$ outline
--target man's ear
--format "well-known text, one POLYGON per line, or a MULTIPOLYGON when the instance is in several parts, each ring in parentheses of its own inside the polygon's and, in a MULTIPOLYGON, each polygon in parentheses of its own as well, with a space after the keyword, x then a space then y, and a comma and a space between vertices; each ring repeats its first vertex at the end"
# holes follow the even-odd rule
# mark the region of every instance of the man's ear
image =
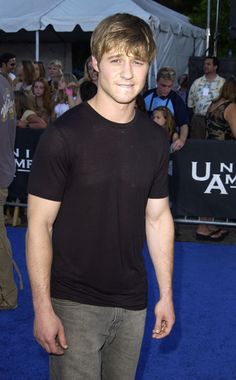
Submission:
POLYGON ((92 64, 95 71, 99 72, 98 62, 96 58, 93 56, 92 57, 92 64))

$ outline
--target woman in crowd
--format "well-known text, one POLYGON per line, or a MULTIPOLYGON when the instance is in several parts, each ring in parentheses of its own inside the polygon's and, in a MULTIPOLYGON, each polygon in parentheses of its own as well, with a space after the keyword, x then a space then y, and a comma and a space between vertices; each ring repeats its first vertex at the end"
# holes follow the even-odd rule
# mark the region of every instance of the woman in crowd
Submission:
MULTIPOLYGON (((233 76, 227 79, 221 89, 219 97, 214 100, 209 107, 206 115, 207 125, 207 139, 214 140, 218 140, 222 141, 236 139, 236 80, 233 76)), ((220 229, 216 229, 212 226, 207 224, 200 224, 197 229, 196 238, 199 240, 218 241, 222 241, 228 234, 227 230, 220 229)), ((205 220, 209 220, 208 218, 204 218, 205 220)))
POLYGON ((46 71, 44 65, 45 64, 41 61, 34 61, 33 63, 35 71, 35 80, 41 78, 46 78, 46 71))
POLYGON ((50 61, 48 65, 48 73, 50 78, 48 83, 51 87, 54 83, 54 82, 58 82, 61 78, 63 74, 62 62, 56 59, 54 60, 50 61))
POLYGON ((226 80, 221 90, 219 97, 212 102, 208 109, 206 117, 207 123, 207 139, 222 140, 236 139, 236 78, 233 76, 226 80))
POLYGON ((22 64, 18 66, 18 76, 20 76, 21 80, 16 82, 15 86, 15 90, 18 91, 22 90, 27 92, 28 94, 32 94, 31 88, 32 90, 32 84, 35 79, 35 72, 33 63, 29 60, 24 60, 20 63, 22 64))
POLYGON ((52 112, 51 96, 50 89, 48 82, 46 78, 41 77, 33 82, 32 89, 32 90, 34 97, 34 103, 36 114, 40 117, 44 119, 44 120, 47 124, 48 125, 51 120, 52 112))
POLYGON ((45 129, 47 126, 47 124, 43 118, 39 117, 36 113, 33 102, 33 98, 29 96, 23 91, 15 91, 15 103, 17 122, 17 127, 22 128, 26 128, 28 127, 34 129, 45 129))
POLYGON ((53 117, 52 115, 53 120, 54 120, 60 116, 70 108, 74 106, 75 106, 76 102, 77 86, 77 78, 71 73, 64 73, 63 75, 58 82, 57 87, 57 88, 54 92, 52 99, 53 111, 53 117))
POLYGON ((97 86, 98 77, 98 73, 93 67, 92 62, 92 58, 93 57, 89 56, 86 61, 84 67, 84 76, 79 80, 78 84, 78 88, 77 95, 76 104, 80 104, 82 100, 82 98, 80 92, 80 85, 84 82, 91 82, 95 85, 97 86))
POLYGON ((84 81, 91 81, 97 85, 98 76, 98 72, 93 68, 92 62, 92 58, 90 55, 85 62, 84 69, 84 75, 80 82, 81 84, 84 81))

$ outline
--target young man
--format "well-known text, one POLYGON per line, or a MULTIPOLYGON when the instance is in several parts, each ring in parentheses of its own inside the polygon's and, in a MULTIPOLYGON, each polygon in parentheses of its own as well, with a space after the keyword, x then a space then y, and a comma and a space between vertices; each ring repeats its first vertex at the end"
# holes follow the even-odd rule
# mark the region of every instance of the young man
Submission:
POLYGON ((34 160, 29 187, 27 249, 27 261, 32 290, 35 313, 34 333, 37 340, 50 354, 50 371, 52 379, 94 379, 130 380, 134 378, 144 330, 147 288, 142 252, 145 236, 145 217, 147 241, 160 288, 160 298, 155 307, 156 320, 153 331, 153 338, 162 338, 169 334, 174 323, 174 314, 172 298, 173 242, 173 223, 168 204, 167 187, 168 144, 164 132, 143 113, 135 109, 135 99, 144 86, 149 65, 155 54, 155 45, 150 28, 143 20, 128 14, 116 14, 102 21, 93 32, 91 46, 94 67, 98 74, 98 88, 96 96, 89 101, 73 108, 60 118, 45 132, 34 160))
POLYGON ((149 90, 144 94, 144 98, 147 111, 151 113, 159 106, 163 106, 168 108, 170 110, 174 117, 177 129, 179 133, 179 137, 173 144, 173 151, 177 151, 183 147, 187 139, 188 135, 188 115, 187 108, 182 98, 178 95, 176 91, 173 91, 173 87, 176 76, 175 70, 171 67, 163 67, 158 71, 156 79, 157 87, 149 90))
POLYGON ((9 80, 11 84, 13 80, 14 80, 16 76, 15 76, 14 72, 16 65, 16 58, 14 54, 6 52, 0 56, 0 72, 4 73, 6 76, 9 80))
POLYGON ((192 114, 190 137, 196 139, 205 139, 206 135, 206 122, 205 117, 209 106, 214 99, 219 96, 220 91, 224 83, 225 79, 221 77, 217 74, 219 67, 219 60, 215 57, 209 57, 211 56, 205 58, 203 67, 204 75, 196 79, 191 86, 189 91, 188 98, 188 106, 192 114))

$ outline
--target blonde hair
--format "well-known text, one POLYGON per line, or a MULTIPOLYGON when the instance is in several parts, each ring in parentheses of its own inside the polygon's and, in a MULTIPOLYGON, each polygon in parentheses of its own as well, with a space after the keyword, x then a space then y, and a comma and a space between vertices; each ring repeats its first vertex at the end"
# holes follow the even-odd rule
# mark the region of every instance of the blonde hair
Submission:
POLYGON ((26 94, 24 91, 20 90, 21 91, 14 91, 14 95, 15 103, 16 114, 17 120, 21 120, 20 119, 25 111, 27 110, 31 110, 36 112, 34 102, 34 100, 32 96, 26 94))
POLYGON ((124 52, 128 55, 130 54, 147 62, 151 63, 156 54, 156 48, 151 29, 147 23, 138 17, 130 14, 122 13, 117 13, 117 14, 107 17, 99 23, 92 34, 90 46, 92 55, 96 58, 99 64, 104 53, 108 53, 113 49, 124 52))
POLYGON ((172 67, 166 66, 161 68, 160 68, 157 74, 156 81, 158 81, 160 79, 175 81, 176 76, 176 72, 172 67))

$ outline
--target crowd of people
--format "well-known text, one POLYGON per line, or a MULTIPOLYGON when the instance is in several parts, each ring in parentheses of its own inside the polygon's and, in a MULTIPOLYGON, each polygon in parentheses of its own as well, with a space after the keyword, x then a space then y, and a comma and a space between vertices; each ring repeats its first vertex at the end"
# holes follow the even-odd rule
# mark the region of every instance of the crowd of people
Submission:
POLYGON ((64 72, 61 61, 56 59, 49 62, 46 69, 43 61, 37 61, 23 60, 17 63, 15 55, 11 53, 3 53, 0 57, 0 72, 9 82, 14 92, 18 128, 37 128, 44 129, 52 122, 67 110, 83 101, 90 99, 96 92, 97 72, 91 69, 91 56, 85 61, 84 76, 79 81, 73 73, 64 72))
MULTIPOLYGON (((230 116, 234 111, 235 93, 231 91, 233 95, 228 95, 229 91, 224 87, 223 96, 221 91, 225 80, 217 74, 219 69, 219 62, 217 58, 209 56, 204 61, 203 70, 205 75, 196 79, 189 88, 189 79, 188 74, 183 74, 177 79, 178 86, 176 86, 176 73, 174 68, 168 66, 160 68, 157 74, 155 87, 142 92, 137 98, 137 107, 151 116, 158 124, 162 126, 161 118, 155 116, 161 113, 168 122, 172 118, 171 127, 166 126, 171 136, 170 140, 173 152, 182 148, 189 137, 195 139, 212 138, 213 134, 209 131, 210 125, 207 121, 211 104, 218 97, 222 98, 227 116, 223 121, 224 128, 221 121, 221 139, 235 138, 234 118, 230 116)), ((0 72, 10 83, 14 91, 17 120, 17 126, 21 128, 44 128, 69 109, 83 101, 89 100, 96 94, 97 88, 98 72, 94 69, 91 56, 86 59, 84 67, 84 76, 79 79, 72 73, 64 72, 62 62, 56 59, 49 62, 46 69, 42 61, 34 61, 24 60, 17 63, 15 55, 11 53, 3 53, 0 57, 0 72)), ((234 91, 234 76, 225 82, 234 91)), ((218 132, 214 136, 217 138, 218 132)))

